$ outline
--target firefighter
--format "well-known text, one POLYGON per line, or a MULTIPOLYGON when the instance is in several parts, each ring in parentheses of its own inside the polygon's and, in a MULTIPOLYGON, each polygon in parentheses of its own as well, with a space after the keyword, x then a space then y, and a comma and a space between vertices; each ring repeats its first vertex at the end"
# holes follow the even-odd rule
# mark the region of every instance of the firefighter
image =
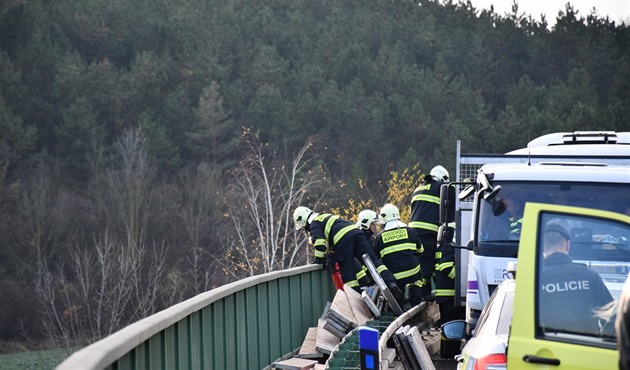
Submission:
POLYGON ((512 196, 510 197, 505 197, 494 202, 492 206, 493 213, 496 217, 491 220, 490 224, 487 228, 488 232, 483 237, 484 240, 500 241, 507 240, 519 240, 523 218, 520 204, 521 203, 512 196))
MULTIPOLYGON (((438 244, 435 255, 435 269, 434 273, 435 293, 436 303, 439 305, 440 317, 439 323, 442 324, 451 321, 465 318, 464 307, 457 307, 455 304, 455 279, 456 275, 455 262, 455 251, 453 247, 449 245, 450 240, 444 240, 438 244)), ((442 340, 440 348, 440 357, 452 359, 461 352, 459 341, 454 341, 442 340)), ((453 235, 453 228, 450 228, 448 235, 453 235)))
POLYGON ((435 266, 435 254, 437 246, 437 234, 439 223, 440 188, 443 182, 448 181, 449 177, 448 171, 442 166, 438 165, 433 168, 428 176, 425 176, 422 182, 413 192, 411 206, 411 214, 409 226, 415 230, 419 237, 424 249, 421 255, 421 275, 422 295, 424 299, 431 299, 431 280, 435 266))
POLYGON ((361 229, 371 245, 373 245, 378 231, 378 227, 381 223, 378 214, 374 211, 369 209, 365 209, 359 213, 357 217, 357 221, 356 225, 361 229))
POLYGON ((356 275, 360 271, 355 263, 355 259, 363 265, 363 254, 369 255, 374 264, 395 297, 401 297, 403 292, 398 289, 394 276, 381 261, 374 254, 366 238, 356 225, 336 215, 323 213, 319 214, 304 206, 295 208, 293 215, 296 231, 305 228, 315 249, 315 258, 314 263, 325 264, 327 258, 339 264, 342 281, 360 293, 360 285, 356 275))
POLYGON ((419 255, 422 251, 422 245, 419 238, 413 229, 409 227, 404 223, 400 221, 400 216, 398 208, 392 204, 386 204, 381 208, 379 216, 383 225, 383 231, 377 235, 374 247, 377 255, 394 275, 396 279, 397 286, 403 291, 407 288, 409 289, 409 300, 412 307, 422 302, 422 294, 420 282, 420 272, 419 255))
MULTIPOLYGON (((373 247, 375 238, 378 231, 378 227, 381 223, 379 218, 376 212, 370 209, 366 209, 358 213, 356 225, 364 234, 371 248, 373 247)), ((366 285, 373 285, 374 282, 372 281, 370 276, 367 272, 367 267, 363 266, 357 261, 354 263, 362 270, 357 273, 357 278, 359 281, 361 286, 366 285)))

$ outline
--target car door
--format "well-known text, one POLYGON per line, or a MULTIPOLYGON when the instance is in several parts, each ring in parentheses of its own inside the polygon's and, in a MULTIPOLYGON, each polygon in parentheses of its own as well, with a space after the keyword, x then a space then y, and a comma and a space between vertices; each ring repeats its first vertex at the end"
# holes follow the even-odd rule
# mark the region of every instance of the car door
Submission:
POLYGON ((614 332, 615 305, 630 268, 630 216, 592 209, 544 204, 528 203, 525 208, 518 257, 518 264, 512 325, 508 345, 508 369, 616 369, 618 357, 614 332), (554 253, 552 249, 546 249, 554 238, 560 241, 556 251, 568 249, 568 257, 554 253))

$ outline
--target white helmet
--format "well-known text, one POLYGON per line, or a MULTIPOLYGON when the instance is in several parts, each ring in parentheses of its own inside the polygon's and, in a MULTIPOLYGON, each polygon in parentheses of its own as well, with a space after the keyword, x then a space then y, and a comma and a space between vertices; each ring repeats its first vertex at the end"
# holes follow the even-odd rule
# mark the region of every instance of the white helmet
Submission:
POLYGON ((371 224, 374 222, 380 223, 379 217, 378 216, 375 211, 367 209, 362 211, 358 214, 358 219, 356 225, 361 229, 365 230, 369 229, 371 224))
POLYGON ((380 211, 379 217, 382 223, 384 224, 392 220, 398 220, 400 219, 400 215, 399 210, 396 206, 390 203, 388 203, 383 206, 380 211))
POLYGON ((308 208, 303 206, 298 206, 295 210, 293 214, 293 218, 295 225, 295 229, 298 230, 306 226, 308 218, 313 212, 312 210, 308 208))
POLYGON ((449 180, 449 173, 443 166, 439 165, 433 168, 430 172, 430 176, 434 178, 439 181, 445 182, 449 180))

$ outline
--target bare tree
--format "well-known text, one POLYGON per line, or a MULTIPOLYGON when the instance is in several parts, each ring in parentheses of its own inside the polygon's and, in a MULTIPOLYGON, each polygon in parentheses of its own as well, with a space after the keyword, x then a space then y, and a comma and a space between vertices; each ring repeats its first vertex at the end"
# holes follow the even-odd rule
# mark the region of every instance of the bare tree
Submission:
POLYGON ((146 150, 147 142, 140 130, 130 130, 116 145, 115 161, 108 163, 98 159, 98 186, 93 187, 87 197, 94 206, 92 218, 94 239, 86 242, 77 237, 73 248, 65 258, 61 268, 50 270, 50 263, 44 259, 38 262, 40 273, 36 283, 38 295, 44 304, 45 328, 51 337, 67 342, 73 340, 88 342, 101 338, 130 323, 157 311, 164 304, 171 304, 176 290, 166 291, 162 284, 167 271, 166 260, 167 246, 165 242, 147 241, 149 216, 156 191, 155 172, 146 150))
POLYGON ((54 179, 54 169, 52 170, 45 164, 40 164, 36 169, 34 174, 25 185, 22 192, 20 208, 21 218, 18 242, 13 251, 16 258, 26 270, 30 271, 30 276, 36 277, 43 273, 39 269, 49 258, 54 249, 57 240, 63 229, 63 218, 60 209, 66 205, 61 199, 61 192, 54 179))
POLYGON ((203 163, 193 169, 187 169, 180 176, 181 194, 179 216, 182 219, 188 240, 190 253, 188 253, 187 260, 193 281, 194 293, 198 293, 209 288, 212 274, 208 267, 212 253, 212 243, 216 243, 219 233, 217 227, 221 214, 219 207, 219 189, 221 182, 221 171, 205 163, 203 163))
POLYGON ((147 140, 140 129, 133 129, 128 132, 117 142, 118 166, 110 172, 108 178, 111 191, 109 195, 113 203, 113 207, 117 212, 117 217, 123 224, 128 237, 135 243, 139 245, 143 243, 144 230, 146 227, 150 205, 149 194, 156 174, 155 167, 151 162, 147 153, 147 140))
POLYGON ((78 246, 72 251, 64 273, 52 274, 45 264, 41 267, 42 273, 36 284, 36 291, 46 306, 44 328, 50 337, 67 347, 72 341, 89 342, 102 338, 130 323, 155 312, 160 308, 158 304, 164 273, 164 249, 142 245, 135 245, 131 239, 124 243, 116 242, 107 233, 100 239, 94 241, 93 249, 78 246))
MULTIPOLYGON (((289 160, 285 160, 271 145, 260 142, 257 136, 246 131, 245 141, 250 153, 242 161, 232 177, 231 195, 227 213, 233 227, 229 237, 223 240, 226 250, 223 258, 219 260, 226 274, 236 278, 287 268, 302 264, 306 261, 309 251, 304 247, 305 239, 297 236, 293 226, 292 211, 309 195, 321 194, 327 180, 322 169, 315 161, 313 141, 307 143, 289 160)), ((311 204, 317 203, 312 199, 311 204)))

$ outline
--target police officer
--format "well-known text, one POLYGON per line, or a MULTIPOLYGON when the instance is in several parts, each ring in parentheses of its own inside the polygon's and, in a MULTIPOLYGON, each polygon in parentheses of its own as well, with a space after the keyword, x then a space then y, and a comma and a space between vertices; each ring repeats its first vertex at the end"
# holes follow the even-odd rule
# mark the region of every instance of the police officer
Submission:
POLYGON ((394 296, 402 297, 402 292, 398 289, 394 276, 381 261, 374 254, 366 238, 356 225, 336 215, 328 214, 319 214, 304 206, 300 206, 295 209, 293 216, 296 230, 305 229, 310 236, 315 249, 315 263, 324 264, 327 256, 339 264, 342 281, 353 289, 360 292, 360 286, 357 276, 358 271, 355 259, 363 265, 363 254, 367 254, 372 260, 377 269, 392 292, 394 296))
POLYGON ((543 256, 541 276, 541 318, 544 329, 551 331, 579 332, 597 335, 599 331, 599 326, 595 310, 614 300, 598 273, 583 264, 574 263, 569 255, 570 245, 570 236, 567 230, 559 223, 549 223, 544 230, 543 241, 543 256))
POLYGON ((377 254, 388 268, 395 275, 397 287, 403 291, 409 286, 409 300, 412 307, 420 303, 422 299, 420 283, 420 272, 419 255, 422 251, 422 245, 419 238, 413 229, 409 227, 404 223, 400 221, 400 216, 398 208, 392 204, 385 204, 380 211, 379 216, 383 224, 383 229, 381 233, 377 235, 374 247, 377 254))
POLYGON ((448 171, 442 166, 438 165, 431 170, 429 175, 425 177, 420 185, 413 191, 411 206, 411 215, 409 226, 415 230, 419 237, 424 248, 421 254, 421 277, 422 293, 423 297, 429 297, 431 294, 431 279, 434 271, 435 263, 435 255, 437 244, 437 234, 439 223, 440 188, 443 182, 448 181, 449 177, 448 171))

